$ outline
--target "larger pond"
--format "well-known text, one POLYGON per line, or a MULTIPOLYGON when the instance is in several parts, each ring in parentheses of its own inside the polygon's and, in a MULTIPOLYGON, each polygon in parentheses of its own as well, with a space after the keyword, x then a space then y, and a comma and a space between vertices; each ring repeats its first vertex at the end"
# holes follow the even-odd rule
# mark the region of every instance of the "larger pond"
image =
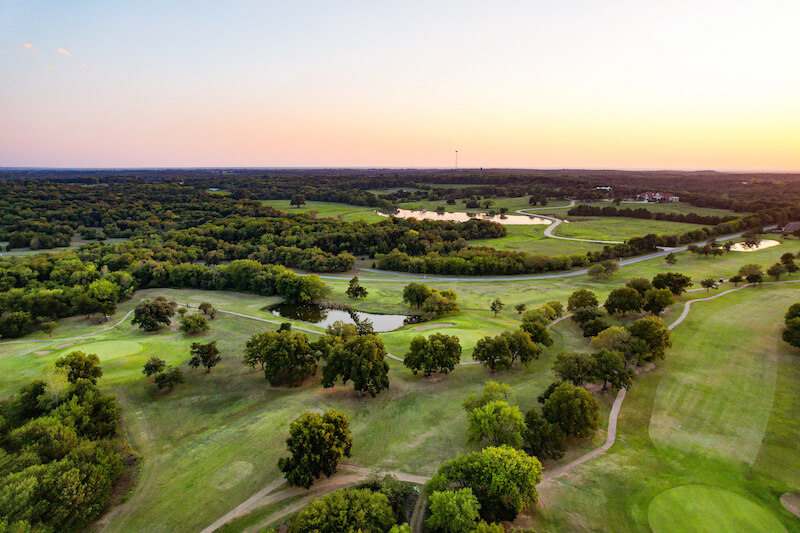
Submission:
POLYGON ((434 220, 464 222, 475 219, 480 220, 486 220, 506 225, 532 225, 536 224, 547 225, 552 224, 551 220, 531 215, 496 215, 492 216, 484 213, 449 212, 439 213, 435 211, 424 211, 404 209, 399 209, 393 215, 389 215, 379 212, 377 213, 382 216, 394 216, 400 218, 414 218, 418 220, 434 220))
POLYGON ((395 330, 407 324, 419 322, 420 318, 415 316, 367 313, 353 310, 328 308, 317 304, 277 304, 266 309, 277 316, 309 323, 324 329, 338 320, 347 324, 354 324, 368 320, 372 323, 374 332, 386 332, 395 330))

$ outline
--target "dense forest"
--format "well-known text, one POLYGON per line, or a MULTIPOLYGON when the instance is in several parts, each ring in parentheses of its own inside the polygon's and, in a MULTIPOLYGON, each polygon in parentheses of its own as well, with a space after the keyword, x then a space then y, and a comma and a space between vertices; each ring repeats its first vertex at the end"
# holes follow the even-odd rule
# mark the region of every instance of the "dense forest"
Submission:
MULTIPOLYGON (((357 257, 370 258, 375 267, 399 271, 461 275, 516 274, 563 270, 654 251, 656 247, 681 245, 800 218, 800 209, 788 206, 790 198, 764 198, 755 214, 719 217, 693 214, 661 214, 642 209, 578 206, 569 212, 575 215, 624 216, 696 223, 706 226, 680 235, 645 235, 593 252, 553 257, 470 246, 470 240, 505 237, 505 226, 477 218, 464 223, 392 218, 373 223, 314 217, 313 213, 284 213, 263 205, 259 200, 294 195, 375 205, 390 213, 399 201, 413 197, 443 200, 528 194, 532 203, 554 197, 610 193, 594 187, 609 180, 624 180, 619 190, 632 190, 634 179, 626 175, 591 177, 552 173, 491 176, 494 186, 478 183, 490 176, 441 172, 387 172, 374 176, 363 172, 321 171, 319 175, 299 171, 268 177, 252 172, 210 175, 176 171, 139 175, 102 175, 69 172, 34 176, 13 173, 0 183, 0 238, 9 250, 26 247, 40 249, 67 245, 76 233, 89 243, 78 249, 50 254, 0 258, 0 336, 22 336, 44 323, 71 315, 106 315, 137 288, 182 287, 237 290, 281 297, 290 302, 305 301, 324 295, 326 286, 315 276, 296 275, 289 267, 312 272, 344 272, 354 267, 357 257), (476 186, 446 187, 456 177, 476 186), (225 186, 227 194, 208 192, 216 185, 225 186), (416 181, 421 179, 446 185, 436 187, 416 181), (126 239, 121 242, 106 242, 111 237, 126 239)), ((787 179, 780 187, 793 189, 799 182, 787 179)), ((710 180, 708 190, 732 179, 710 180)), ((754 206, 751 202, 726 207, 754 206)))

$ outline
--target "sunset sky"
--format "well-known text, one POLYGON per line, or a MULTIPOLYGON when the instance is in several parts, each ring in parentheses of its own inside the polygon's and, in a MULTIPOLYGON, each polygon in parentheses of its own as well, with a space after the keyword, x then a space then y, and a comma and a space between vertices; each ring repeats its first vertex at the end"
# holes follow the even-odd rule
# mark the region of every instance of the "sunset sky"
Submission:
POLYGON ((121 167, 164 166, 280 166, 449 167, 458 149, 460 167, 649 168, 800 171, 800 1, 563 1, 559 2, 383 1, 69 1, 1 0, 0 5, 0 166, 121 167))

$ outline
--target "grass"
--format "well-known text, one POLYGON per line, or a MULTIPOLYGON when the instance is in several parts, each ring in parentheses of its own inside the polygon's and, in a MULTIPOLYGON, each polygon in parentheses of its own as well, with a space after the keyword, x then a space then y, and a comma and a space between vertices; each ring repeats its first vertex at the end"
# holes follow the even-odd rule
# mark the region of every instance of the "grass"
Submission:
MULTIPOLYGON (((275 462, 283 453, 289 422, 305 409, 339 408, 349 416, 354 437, 353 464, 429 475, 446 459, 471 448, 465 443, 466 422, 460 402, 491 378, 510 383, 514 400, 524 411, 537 405, 536 397, 554 378, 550 370, 556 353, 562 350, 588 350, 588 342, 570 320, 553 327, 554 345, 529 367, 493 374, 478 366, 460 367, 446 377, 425 378, 412 375, 401 363, 390 361, 391 389, 375 398, 356 399, 349 386, 321 389, 318 376, 297 389, 268 387, 259 371, 251 371, 239 363, 242 347, 251 334, 278 326, 218 313, 210 332, 199 339, 217 340, 224 359, 211 373, 186 368, 190 343, 199 340, 170 330, 146 334, 126 323, 111 332, 98 332, 109 324, 89 325, 80 316, 60 321, 54 337, 91 333, 92 340, 68 348, 41 335, 31 344, 0 344, 0 395, 11 394, 60 356, 74 349, 94 350, 104 362, 100 386, 115 393, 122 405, 124 430, 143 461, 134 493, 104 531, 199 531, 279 476, 275 462), (170 393, 157 392, 151 379, 140 374, 143 363, 154 354, 184 369, 187 381, 170 393)), ((800 358, 778 339, 780 317, 790 303, 800 300, 799 284, 751 288, 694 306, 688 320, 673 333, 675 346, 655 371, 640 375, 623 405, 618 442, 610 451, 555 482, 543 485, 541 508, 533 519, 538 531, 569 531, 601 528, 610 531, 647 530, 650 502, 665 490, 691 483, 721 487, 745 497, 778 518, 789 530, 797 528, 776 502, 779 494, 800 489, 800 459, 798 455, 800 358), (681 442, 662 430, 649 434, 667 412, 681 442), (727 438, 738 439, 742 451, 713 452, 727 438), (721 398, 733 405, 718 418, 712 415, 721 398), (737 420, 751 426, 750 432, 737 432, 737 420), (695 393, 691 402, 672 401, 695 393), (704 376, 698 384, 691 376, 704 376)), ((456 289, 462 312, 432 322, 455 326, 420 330, 414 325, 381 335, 391 353, 403 356, 412 336, 440 332, 459 335, 467 361, 478 338, 516 327, 521 319, 512 306, 520 302, 532 307, 553 299, 565 302, 570 293, 581 286, 595 291, 600 299, 630 278, 673 270, 687 273, 695 280, 732 274, 744 263, 773 264, 782 253, 800 251, 800 240, 789 239, 781 246, 751 253, 728 253, 717 260, 679 253, 678 264, 670 267, 658 259, 623 267, 610 281, 591 281, 585 276, 530 281, 429 283, 432 287, 456 289), (498 295, 507 305, 496 318, 487 307, 498 295)), ((278 299, 227 292, 158 289, 137 292, 133 299, 122 304, 112 320, 112 325, 141 299, 158 295, 194 305, 206 300, 221 309, 281 320, 260 310, 278 299)), ((408 312, 400 294, 405 283, 362 281, 370 296, 356 303, 343 296, 351 273, 327 281, 332 289, 331 299, 373 312, 408 312)), ((576 444, 564 461, 598 445, 605 437, 603 430, 592 439, 576 444)), ((602 419, 605 425, 613 394, 602 394, 602 419)), ((667 319, 680 313, 679 305, 667 312, 667 319)), ((362 272, 362 279, 382 278, 377 274, 362 272)), ((702 290, 683 298, 706 297, 702 290)))
POLYGON ((656 213, 675 213, 684 214, 693 213, 701 215, 722 216, 741 216, 745 213, 739 213, 730 210, 700 207, 694 206, 685 202, 645 203, 636 201, 622 202, 619 206, 614 206, 611 201, 599 201, 597 202, 581 202, 581 204, 600 207, 604 207, 613 206, 621 209, 624 208, 636 209, 643 208, 656 213))
POLYGON ((766 510, 748 499, 737 494, 720 488, 701 485, 685 485, 670 489, 658 495, 651 504, 648 512, 649 522, 654 533, 668 533, 685 530, 690 526, 692 531, 700 533, 712 533, 720 531, 753 531, 777 533, 786 532, 786 528, 772 515, 766 510))
POLYGON ((674 347, 655 371, 640 375, 627 397, 620 416, 618 440, 609 452, 575 470, 569 477, 541 486, 546 499, 531 521, 538 531, 592 530, 621 531, 706 531, 701 527, 712 522, 718 511, 727 513, 711 531, 798 531, 798 521, 782 509, 778 499, 783 492, 796 491, 800 485, 800 448, 800 428, 795 415, 800 398, 796 385, 800 367, 797 351, 779 340, 782 316, 788 305, 800 299, 800 288, 795 285, 774 285, 748 289, 694 305, 688 319, 673 331, 674 347), (743 432, 739 427, 752 424, 750 409, 763 414, 769 422, 743 432), (674 436, 661 429, 664 408, 677 409, 669 413, 676 430, 674 436), (699 494, 699 489, 673 493, 668 491, 689 485, 715 488, 711 492, 699 494), (744 454, 732 449, 725 438, 756 452, 744 454), (766 357, 773 359, 762 372, 751 372, 766 357), (696 380, 685 380, 694 367, 699 373, 696 380), (724 445, 720 451, 704 443, 714 441, 724 445), (683 396, 687 401, 674 403, 664 401, 683 396), (734 405, 720 409, 722 397, 734 405), (757 528, 741 527, 757 519, 757 528), (762 392, 766 398, 751 404, 762 392))
POLYGON ((262 204, 288 213, 316 211, 319 218, 336 218, 350 222, 362 220, 369 222, 378 222, 386 218, 375 213, 375 208, 364 206, 358 206, 342 203, 309 201, 299 208, 290 205, 290 200, 263 200, 262 204))
MULTIPOLYGON (((545 225, 506 225, 506 236, 501 238, 473 240, 469 241, 471 247, 484 246, 490 247, 500 250, 506 250, 553 256, 559 255, 580 254, 589 251, 601 251, 604 245, 600 244, 555 239, 544 236, 544 230, 548 227, 545 225)), ((559 233, 559 227, 554 232, 559 233)))
POLYGON ((569 220, 553 230, 554 235, 566 237, 586 239, 623 241, 632 237, 643 236, 650 233, 661 234, 678 234, 697 229, 704 226, 692 224, 621 217, 581 217, 569 220))

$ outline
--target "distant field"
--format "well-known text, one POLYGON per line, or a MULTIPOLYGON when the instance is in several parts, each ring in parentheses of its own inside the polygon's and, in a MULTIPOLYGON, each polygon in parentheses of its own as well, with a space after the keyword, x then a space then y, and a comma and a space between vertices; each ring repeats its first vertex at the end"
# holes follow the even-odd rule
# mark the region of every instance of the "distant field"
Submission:
POLYGON ((363 220, 369 222, 377 222, 385 218, 375 214, 375 208, 334 202, 322 202, 310 201, 299 208, 290 205, 290 200, 263 200, 262 204, 288 213, 316 211, 318 217, 335 218, 339 218, 346 221, 351 221, 363 220))
POLYGON ((602 249, 602 244, 571 241, 549 238, 543 235, 543 231, 548 227, 544 225, 507 225, 506 229, 507 233, 505 237, 497 239, 485 239, 469 241, 470 246, 486 246, 501 250, 517 251, 551 256, 583 253, 602 249))
MULTIPOLYGON (((485 212, 489 210, 499 211, 500 207, 506 207, 510 213, 520 209, 536 208, 537 212, 543 214, 547 214, 547 207, 559 207, 569 205, 568 201, 552 201, 546 206, 530 206, 528 196, 513 198, 504 198, 490 199, 494 202, 489 209, 481 208, 466 208, 463 200, 458 200, 455 205, 448 205, 445 200, 435 201, 423 200, 425 201, 406 202, 399 204, 399 207, 406 209, 421 209, 434 210, 440 206, 444 207, 448 212, 458 211, 459 212, 485 212)), ((560 213, 565 214, 565 210, 557 210, 553 213, 560 213)))
POLYGON ((616 240, 623 241, 632 237, 643 236, 650 233, 661 234, 677 234, 703 227, 699 225, 664 221, 648 220, 623 217, 602 217, 588 216, 586 217, 577 217, 578 221, 567 217, 568 222, 563 223, 553 230, 553 234, 566 237, 602 240, 616 240))
POLYGON ((678 213, 682 214, 693 213, 701 215, 722 216, 742 216, 746 213, 739 213, 730 210, 710 208, 698 207, 685 202, 648 203, 636 202, 623 202, 617 206, 613 205, 611 201, 600 201, 598 202, 580 202, 579 205, 586 205, 602 207, 611 207, 637 209, 643 208, 656 213, 678 213))

